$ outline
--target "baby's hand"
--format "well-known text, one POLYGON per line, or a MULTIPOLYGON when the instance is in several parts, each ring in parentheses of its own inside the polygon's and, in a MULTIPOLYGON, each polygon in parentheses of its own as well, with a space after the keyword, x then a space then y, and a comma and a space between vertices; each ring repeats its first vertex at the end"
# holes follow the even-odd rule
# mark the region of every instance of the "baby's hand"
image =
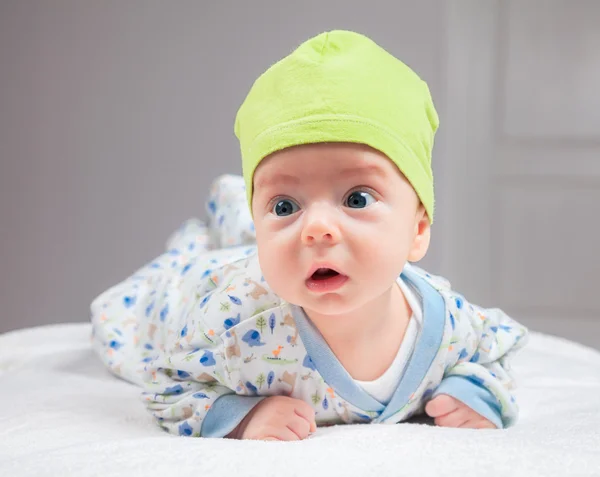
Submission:
POLYGON ((316 430, 315 411, 310 405, 303 401, 285 396, 274 396, 265 399, 255 406, 234 431, 228 436, 239 439, 266 440, 295 441, 304 439, 316 430))
POLYGON ((495 425, 460 401, 448 395, 441 394, 428 402, 425 408, 426 413, 433 418, 436 425, 444 427, 481 429, 487 428, 496 429, 495 425))

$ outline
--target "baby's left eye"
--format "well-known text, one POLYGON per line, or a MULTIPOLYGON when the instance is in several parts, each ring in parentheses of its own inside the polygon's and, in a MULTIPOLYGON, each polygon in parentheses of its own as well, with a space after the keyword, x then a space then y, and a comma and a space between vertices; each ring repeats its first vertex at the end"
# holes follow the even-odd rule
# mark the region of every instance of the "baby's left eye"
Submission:
POLYGON ((364 208, 376 202, 376 199, 369 193, 365 191, 356 191, 351 193, 346 200, 346 204, 345 205, 351 208, 364 208))

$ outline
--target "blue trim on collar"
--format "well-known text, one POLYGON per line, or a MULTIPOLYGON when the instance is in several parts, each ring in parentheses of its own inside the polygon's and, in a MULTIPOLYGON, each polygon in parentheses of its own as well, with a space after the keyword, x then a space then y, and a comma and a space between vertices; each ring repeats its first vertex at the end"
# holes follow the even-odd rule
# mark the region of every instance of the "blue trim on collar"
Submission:
POLYGON ((340 397, 362 410, 380 413, 384 410, 385 406, 366 392, 353 379, 337 358, 317 328, 310 320, 302 308, 292 304, 291 311, 303 343, 312 362, 327 384, 332 387, 340 397))
POLYGON ((427 374, 434 361, 442 342, 445 328, 446 314, 445 302, 441 294, 409 267, 406 267, 401 275, 413 286, 421 297, 423 306, 423 329, 417 341, 409 362, 395 392, 385 410, 374 422, 382 422, 396 413, 407 404, 411 396, 418 388, 427 374))
POLYGON ((358 385, 339 361, 323 337, 301 307, 291 304, 290 308, 303 343, 312 362, 327 384, 331 386, 339 396, 361 410, 381 414, 372 422, 380 422, 399 411, 408 401, 411 395, 418 387, 426 375, 438 351, 442 341, 446 316, 444 300, 437 291, 409 267, 406 267, 400 277, 411 284, 423 301, 423 325, 414 350, 396 390, 387 406, 378 401, 358 385))

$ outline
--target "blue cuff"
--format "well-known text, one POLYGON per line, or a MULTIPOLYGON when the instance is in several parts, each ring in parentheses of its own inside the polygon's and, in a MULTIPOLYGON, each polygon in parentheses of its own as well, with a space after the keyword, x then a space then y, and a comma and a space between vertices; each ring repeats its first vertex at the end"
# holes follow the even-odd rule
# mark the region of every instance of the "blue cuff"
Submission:
POLYGON ((201 437, 216 438, 221 438, 226 436, 234 430, 243 419, 259 402, 263 400, 266 396, 245 396, 233 394, 223 395, 214 402, 206 415, 201 427, 201 437))
POLYGON ((468 377, 456 375, 443 379, 440 385, 435 391, 432 397, 442 394, 446 394, 460 401, 479 414, 493 423, 499 429, 503 428, 501 409, 498 401, 491 392, 468 377))

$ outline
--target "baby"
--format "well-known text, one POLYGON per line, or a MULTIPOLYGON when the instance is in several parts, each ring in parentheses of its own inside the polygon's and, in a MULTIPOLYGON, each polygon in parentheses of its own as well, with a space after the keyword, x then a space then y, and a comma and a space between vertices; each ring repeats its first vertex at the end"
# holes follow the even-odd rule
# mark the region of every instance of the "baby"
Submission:
POLYGON ((347 423, 399 423, 425 411, 440 427, 501 428, 513 425, 517 417, 508 360, 526 342, 527 330, 497 309, 482 309, 451 290, 449 283, 410 264, 423 258, 429 246, 434 204, 431 152, 438 119, 426 84, 405 65, 363 35, 338 30, 313 37, 268 70, 255 83, 237 114, 235 130, 242 149, 243 177, 223 176, 213 184, 208 202, 209 223, 190 220, 171 238, 167 252, 120 284, 100 295, 91 305, 95 349, 112 372, 145 388, 141 397, 161 428, 178 435, 292 441, 306 438, 320 426, 347 423))

